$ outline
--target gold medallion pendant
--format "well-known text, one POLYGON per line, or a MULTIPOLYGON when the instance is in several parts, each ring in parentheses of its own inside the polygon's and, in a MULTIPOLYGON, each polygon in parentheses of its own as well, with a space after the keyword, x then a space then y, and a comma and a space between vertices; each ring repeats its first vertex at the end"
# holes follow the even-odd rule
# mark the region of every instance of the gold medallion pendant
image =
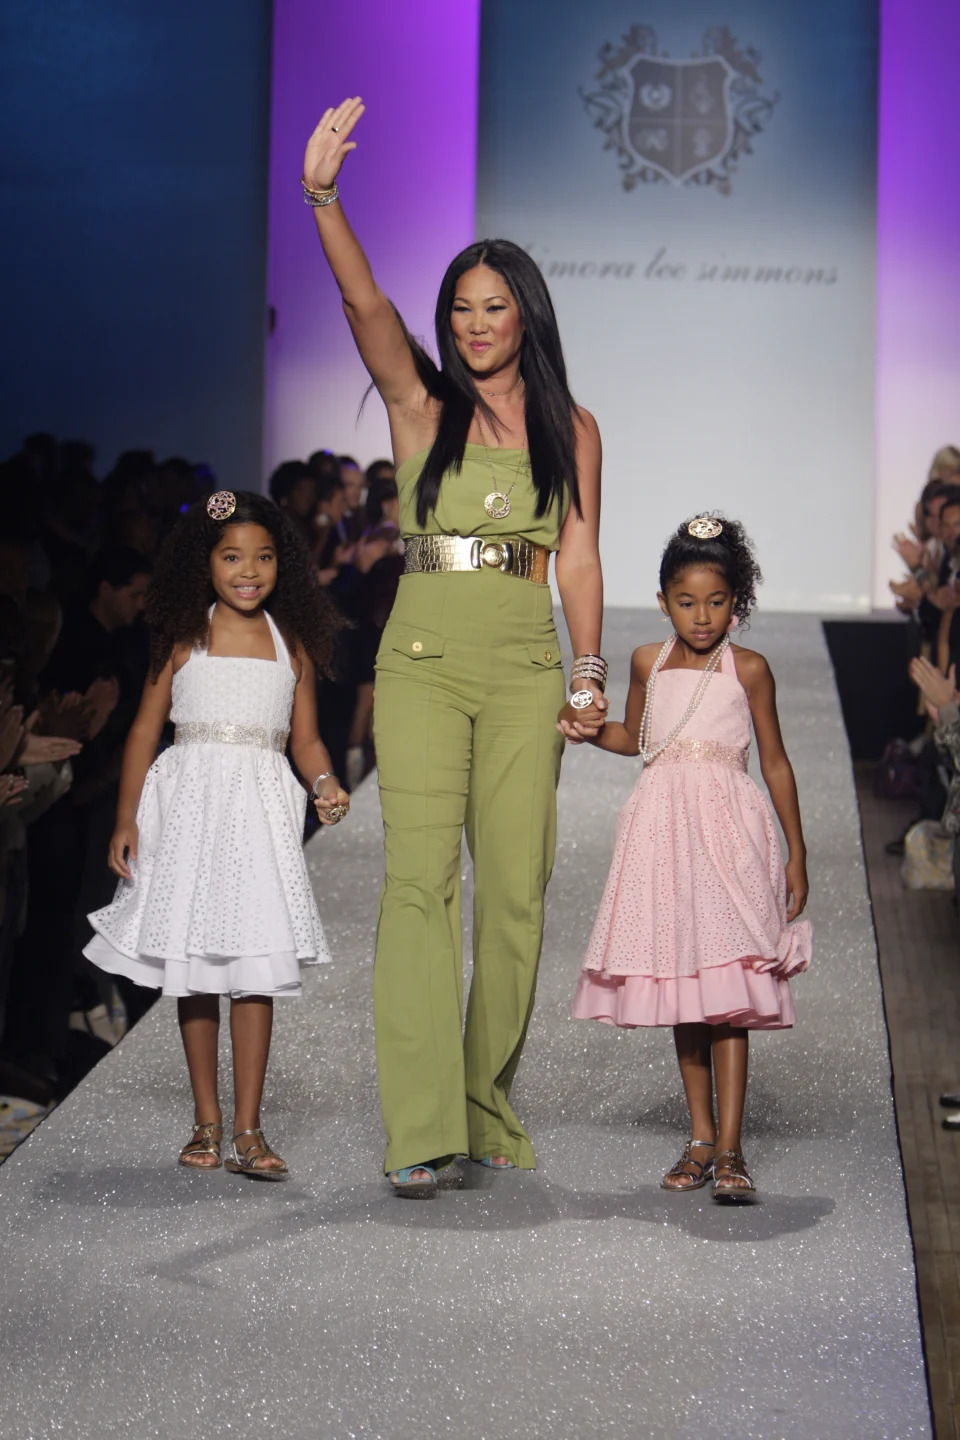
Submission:
POLYGON ((484 501, 484 510, 491 519, 504 519, 509 515, 511 508, 508 495, 497 490, 487 495, 484 501))

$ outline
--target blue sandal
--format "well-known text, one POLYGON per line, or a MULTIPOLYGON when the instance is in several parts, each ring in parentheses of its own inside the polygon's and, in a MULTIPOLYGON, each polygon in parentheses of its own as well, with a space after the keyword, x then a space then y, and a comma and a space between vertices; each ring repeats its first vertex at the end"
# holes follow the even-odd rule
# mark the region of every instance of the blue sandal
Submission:
POLYGON ((501 1158, 505 1159, 507 1157, 500 1157, 488 1156, 482 1158, 477 1162, 486 1168, 499 1171, 502 1170, 513 1170, 517 1168, 514 1162, 507 1160, 506 1163, 499 1164, 495 1163, 497 1158, 501 1158))
POLYGON ((403 1198, 426 1199, 435 1198, 439 1192, 436 1171, 431 1165, 423 1163, 402 1168, 389 1174, 389 1179, 395 1194, 403 1198), (429 1176, 429 1180, 421 1179, 414 1180, 410 1177, 419 1172, 424 1172, 429 1176))

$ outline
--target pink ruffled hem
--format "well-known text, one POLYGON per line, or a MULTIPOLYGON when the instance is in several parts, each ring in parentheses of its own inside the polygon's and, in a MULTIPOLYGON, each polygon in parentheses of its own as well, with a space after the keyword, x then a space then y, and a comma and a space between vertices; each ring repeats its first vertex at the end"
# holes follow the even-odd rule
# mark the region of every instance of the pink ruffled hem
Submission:
POLYGON ((687 1023, 728 1024, 744 1028, 772 1030, 792 1027, 796 1019, 788 981, 781 973, 758 969, 750 961, 737 961, 727 965, 704 968, 696 976, 659 978, 639 975, 617 975, 590 970, 582 970, 571 1009, 573 1019, 592 1019, 625 1028, 654 1026, 669 1027, 687 1023))

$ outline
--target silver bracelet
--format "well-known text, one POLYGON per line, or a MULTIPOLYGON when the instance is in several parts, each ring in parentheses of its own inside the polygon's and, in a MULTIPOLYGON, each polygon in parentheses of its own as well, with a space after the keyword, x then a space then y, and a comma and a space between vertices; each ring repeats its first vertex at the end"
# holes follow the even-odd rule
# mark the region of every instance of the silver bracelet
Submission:
POLYGON ((339 198, 339 191, 336 182, 329 194, 323 194, 309 190, 302 181, 304 202, 312 208, 322 208, 331 204, 339 198))
POLYGON ((332 778, 337 780, 337 776, 332 772, 325 772, 315 778, 312 787, 312 793, 314 798, 318 798, 318 787, 325 779, 332 778))

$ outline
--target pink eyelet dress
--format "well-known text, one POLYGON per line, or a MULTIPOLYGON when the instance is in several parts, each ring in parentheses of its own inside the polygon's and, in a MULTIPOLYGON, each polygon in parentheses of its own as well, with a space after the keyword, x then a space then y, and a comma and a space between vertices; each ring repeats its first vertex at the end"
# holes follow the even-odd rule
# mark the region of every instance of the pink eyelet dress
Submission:
MULTIPOLYGON (((573 1018, 591 1018, 624 1027, 673 1026, 682 1023, 728 1024, 749 1029, 788 1029, 795 1018, 788 977, 807 968, 811 955, 812 928, 806 919, 787 924, 784 866, 775 819, 767 799, 746 773, 752 723, 747 696, 738 678, 733 652, 728 648, 691 719, 671 745, 644 768, 618 818, 613 859, 572 1007, 573 1018)), ((669 733, 686 709, 702 672, 661 669, 653 691, 652 742, 669 733)))
POLYGON ((302 966, 326 962, 329 956, 303 853, 302 838, 307 797, 284 755, 291 718, 296 680, 283 636, 267 611, 276 660, 211 656, 199 646, 173 677, 171 719, 177 727, 175 744, 162 752, 147 773, 138 809, 139 856, 131 865, 132 879, 119 881, 113 903, 87 917, 96 932, 83 953, 100 968, 176 997, 202 994, 299 996, 302 966))

